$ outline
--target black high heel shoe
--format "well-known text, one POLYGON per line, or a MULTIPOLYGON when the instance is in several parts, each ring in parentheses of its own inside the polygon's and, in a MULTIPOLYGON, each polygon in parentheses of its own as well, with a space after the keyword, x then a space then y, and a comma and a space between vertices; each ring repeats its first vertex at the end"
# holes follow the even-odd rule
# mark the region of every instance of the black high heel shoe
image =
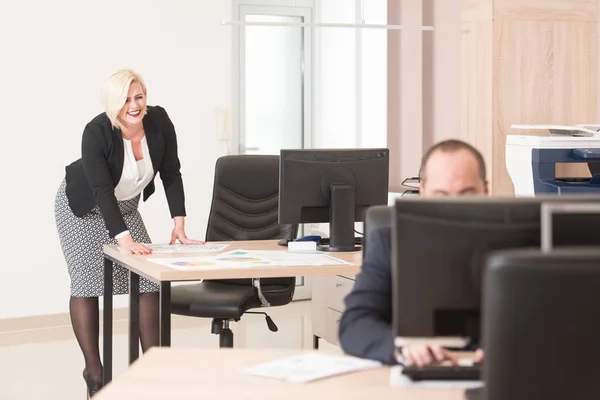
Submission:
POLYGON ((88 399, 94 396, 103 386, 103 382, 101 381, 94 381, 88 374, 86 369, 84 369, 83 372, 83 377, 86 383, 87 387, 87 393, 88 399))

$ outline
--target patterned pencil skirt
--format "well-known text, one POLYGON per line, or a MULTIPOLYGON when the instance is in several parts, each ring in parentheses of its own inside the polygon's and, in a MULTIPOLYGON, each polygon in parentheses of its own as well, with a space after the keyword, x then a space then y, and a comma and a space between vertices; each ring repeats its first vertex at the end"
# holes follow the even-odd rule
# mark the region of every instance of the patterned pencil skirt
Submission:
MULTIPOLYGON (((55 200, 55 218, 62 250, 67 264, 71 283, 71 297, 97 297, 103 295, 103 275, 104 267, 103 244, 117 244, 117 241, 109 236, 102 214, 97 206, 89 213, 83 217, 78 217, 74 215, 69 205, 65 190, 66 183, 64 179, 60 185, 55 200)), ((150 239, 138 209, 140 195, 132 199, 117 202, 134 242, 151 243, 150 239)), ((123 267, 113 265, 113 295, 128 293, 129 286, 128 271, 123 267)), ((141 276, 140 281, 140 293, 159 291, 158 285, 141 276)))

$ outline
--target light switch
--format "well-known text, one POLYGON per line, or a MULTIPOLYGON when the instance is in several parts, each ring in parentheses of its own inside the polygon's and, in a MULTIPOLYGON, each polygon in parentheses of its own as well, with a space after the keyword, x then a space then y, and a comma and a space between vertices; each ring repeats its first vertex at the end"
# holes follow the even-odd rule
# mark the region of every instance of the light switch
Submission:
POLYGON ((224 141, 228 141, 232 139, 232 113, 230 108, 217 108, 216 112, 216 116, 217 140, 224 141))

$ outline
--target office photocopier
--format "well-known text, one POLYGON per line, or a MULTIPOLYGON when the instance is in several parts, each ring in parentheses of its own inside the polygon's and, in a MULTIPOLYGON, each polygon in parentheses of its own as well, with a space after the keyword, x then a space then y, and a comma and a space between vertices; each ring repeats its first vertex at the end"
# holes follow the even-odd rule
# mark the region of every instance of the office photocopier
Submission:
POLYGON ((512 129, 525 130, 549 130, 551 135, 506 135, 506 166, 515 190, 515 197, 532 197, 543 194, 591 194, 596 192, 600 193, 600 125, 577 125, 569 126, 547 125, 512 125, 512 129), (556 163, 587 163, 592 174, 591 178, 556 178, 556 163))

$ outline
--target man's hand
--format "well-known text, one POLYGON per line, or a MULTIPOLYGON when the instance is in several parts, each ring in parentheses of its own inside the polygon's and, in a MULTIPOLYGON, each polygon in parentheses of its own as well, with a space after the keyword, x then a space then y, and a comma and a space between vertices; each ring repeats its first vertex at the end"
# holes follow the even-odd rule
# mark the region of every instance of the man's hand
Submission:
POLYGON ((136 254, 143 255, 152 253, 152 249, 151 249, 143 244, 135 242, 130 235, 125 235, 117 240, 119 245, 125 249, 129 251, 130 254, 136 254))
POLYGON ((483 362, 485 357, 484 356, 484 351, 481 349, 477 349, 475 353, 475 362, 477 363, 481 363, 483 362))
POLYGON ((405 347, 402 350, 402 355, 407 365, 414 365, 421 367, 433 363, 445 361, 449 361, 453 364, 457 364, 457 358, 442 347, 437 345, 414 345, 405 347))

